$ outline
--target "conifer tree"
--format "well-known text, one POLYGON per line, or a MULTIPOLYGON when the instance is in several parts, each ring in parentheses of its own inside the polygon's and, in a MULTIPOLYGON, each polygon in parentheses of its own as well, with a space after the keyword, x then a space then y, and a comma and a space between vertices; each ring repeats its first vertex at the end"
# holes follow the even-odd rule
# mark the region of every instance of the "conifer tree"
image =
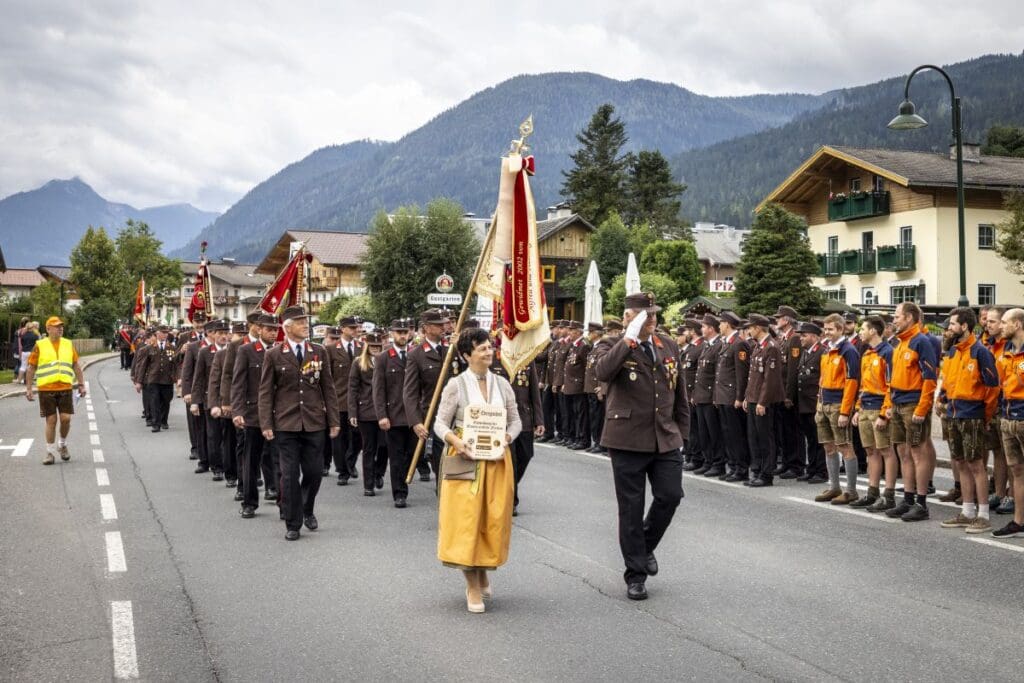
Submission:
POLYGON ((614 117, 614 107, 610 104, 603 104, 597 109, 586 128, 576 137, 581 146, 571 157, 575 167, 564 173, 565 179, 561 192, 576 212, 595 225, 602 223, 613 210, 621 213, 626 204, 626 187, 632 155, 621 153, 628 139, 623 121, 614 117))

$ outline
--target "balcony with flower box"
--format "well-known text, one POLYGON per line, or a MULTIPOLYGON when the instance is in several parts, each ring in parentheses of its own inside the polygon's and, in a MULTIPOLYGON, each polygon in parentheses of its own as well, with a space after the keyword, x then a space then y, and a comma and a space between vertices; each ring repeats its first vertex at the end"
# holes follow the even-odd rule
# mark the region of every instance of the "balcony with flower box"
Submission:
POLYGON ((864 192, 852 192, 848 195, 844 193, 831 194, 828 201, 828 217, 830 222, 843 221, 848 221, 885 215, 889 215, 889 192, 868 191, 864 192))
POLYGON ((916 269, 916 250, 915 245, 901 245, 879 246, 877 249, 877 266, 879 271, 910 271, 916 269))

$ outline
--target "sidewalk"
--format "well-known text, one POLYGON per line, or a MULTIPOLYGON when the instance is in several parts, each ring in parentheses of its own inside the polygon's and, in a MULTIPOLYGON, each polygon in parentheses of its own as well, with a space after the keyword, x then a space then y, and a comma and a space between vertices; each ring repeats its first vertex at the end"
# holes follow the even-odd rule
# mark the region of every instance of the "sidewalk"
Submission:
MULTIPOLYGON (((83 371, 92 364, 103 361, 119 357, 119 352, 104 352, 80 357, 80 361, 83 371)), ((0 399, 16 396, 23 396, 25 391, 24 385, 15 383, 5 383, 0 385, 0 399)))

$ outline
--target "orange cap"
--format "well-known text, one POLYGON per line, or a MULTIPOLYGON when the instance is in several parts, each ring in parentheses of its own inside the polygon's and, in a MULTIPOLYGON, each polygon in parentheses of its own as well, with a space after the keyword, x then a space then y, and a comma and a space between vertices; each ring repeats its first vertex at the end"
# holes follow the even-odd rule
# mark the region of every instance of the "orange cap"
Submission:
POLYGON ((64 322, 60 318, 56 316, 52 316, 47 319, 45 326, 47 327, 54 326, 63 326, 64 322))

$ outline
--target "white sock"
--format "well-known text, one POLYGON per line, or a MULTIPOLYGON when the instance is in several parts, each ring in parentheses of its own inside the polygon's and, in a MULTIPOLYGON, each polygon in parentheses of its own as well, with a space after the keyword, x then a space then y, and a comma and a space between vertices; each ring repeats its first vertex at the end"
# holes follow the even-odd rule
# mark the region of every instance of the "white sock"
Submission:
POLYGON ((66 440, 64 437, 60 437, 58 443, 60 447, 65 447, 66 445, 66 440))
POLYGON ((57 452, 57 448, 56 444, 48 443, 46 447, 48 452, 52 454, 56 454, 57 452))
POLYGON ((962 511, 964 516, 968 518, 972 518, 976 517, 977 513, 977 508, 975 503, 964 502, 962 511))
POLYGON ((989 519, 990 515, 990 505, 987 503, 983 504, 978 504, 978 517, 985 519, 989 519))

